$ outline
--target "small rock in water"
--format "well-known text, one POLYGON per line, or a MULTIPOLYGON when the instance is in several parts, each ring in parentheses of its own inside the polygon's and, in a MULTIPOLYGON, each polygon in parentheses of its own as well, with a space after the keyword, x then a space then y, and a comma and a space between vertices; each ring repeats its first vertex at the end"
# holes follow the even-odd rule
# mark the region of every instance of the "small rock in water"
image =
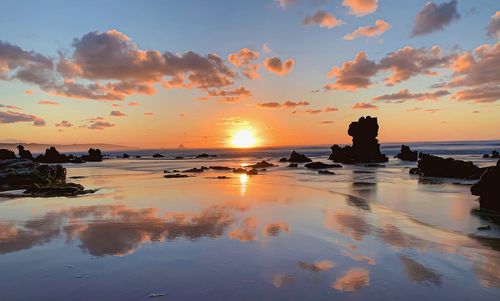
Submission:
POLYGON ((185 170, 181 172, 188 173, 200 173, 204 171, 204 169, 202 168, 193 168, 186 170, 185 170))
POLYGON ((247 170, 243 168, 235 168, 234 170, 233 168, 233 173, 247 173, 247 170))
POLYGON ((491 230, 491 226, 489 225, 484 225, 486 226, 481 226, 476 229, 481 230, 483 231, 486 230, 491 230))
POLYGON ((327 170, 320 170, 319 169, 318 174, 329 175, 335 175, 335 173, 327 170))
POLYGON ((148 296, 151 298, 160 297, 166 296, 166 294, 164 293, 152 293, 148 296))
POLYGON ((224 176, 218 176, 217 179, 230 179, 230 177, 224 176))
POLYGON ((166 178, 185 178, 189 177, 188 175, 180 174, 168 174, 163 176, 166 178))
POLYGON ((297 168, 298 166, 298 164, 296 163, 290 163, 288 166, 288 167, 293 168, 297 168))
POLYGON ((248 171, 247 170, 247 175, 256 175, 258 174, 258 170, 254 168, 252 169, 248 171))

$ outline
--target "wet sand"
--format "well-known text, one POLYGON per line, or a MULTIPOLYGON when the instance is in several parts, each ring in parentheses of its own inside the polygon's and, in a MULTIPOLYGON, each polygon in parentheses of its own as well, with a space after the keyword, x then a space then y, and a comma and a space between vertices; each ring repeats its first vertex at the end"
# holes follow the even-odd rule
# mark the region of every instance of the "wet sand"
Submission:
POLYGON ((89 188, 99 188, 98 193, 72 198, 30 198, 0 199, 0 288, 3 300, 142 300, 154 293, 165 294, 159 300, 419 300, 423 299, 498 300, 500 296, 500 229, 476 211, 478 205, 470 194, 468 181, 422 181, 407 172, 410 165, 393 159, 385 167, 373 168, 356 165, 333 170, 337 175, 321 175, 312 170, 287 168, 285 163, 254 176, 209 170, 189 178, 165 179, 162 171, 213 165, 236 167, 260 161, 254 158, 172 160, 143 158, 139 159, 114 159, 80 165, 67 164, 69 178, 89 188), (480 231, 476 228, 487 223, 493 227, 490 231, 480 231), (230 179, 216 179, 225 175, 230 179))

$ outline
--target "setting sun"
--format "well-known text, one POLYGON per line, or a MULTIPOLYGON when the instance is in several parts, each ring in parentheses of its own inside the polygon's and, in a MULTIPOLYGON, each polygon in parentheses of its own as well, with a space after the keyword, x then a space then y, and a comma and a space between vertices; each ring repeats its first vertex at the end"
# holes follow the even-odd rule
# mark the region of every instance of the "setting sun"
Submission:
POLYGON ((252 130, 248 129, 243 129, 245 130, 239 130, 235 132, 231 139, 231 144, 233 147, 242 148, 247 148, 256 146, 256 139, 252 130))

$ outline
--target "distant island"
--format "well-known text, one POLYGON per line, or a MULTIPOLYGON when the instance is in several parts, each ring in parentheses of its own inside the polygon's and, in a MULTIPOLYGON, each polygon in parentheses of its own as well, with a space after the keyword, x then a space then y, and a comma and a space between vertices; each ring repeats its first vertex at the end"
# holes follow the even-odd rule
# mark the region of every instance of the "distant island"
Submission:
POLYGON ((0 143, 0 149, 8 149, 17 152, 17 145, 23 145, 27 149, 35 153, 40 153, 44 152, 48 148, 54 146, 59 150, 63 152, 85 152, 89 150, 89 148, 98 148, 104 151, 110 151, 129 150, 134 148, 122 145, 106 144, 93 143, 83 144, 49 144, 27 143, 0 143))

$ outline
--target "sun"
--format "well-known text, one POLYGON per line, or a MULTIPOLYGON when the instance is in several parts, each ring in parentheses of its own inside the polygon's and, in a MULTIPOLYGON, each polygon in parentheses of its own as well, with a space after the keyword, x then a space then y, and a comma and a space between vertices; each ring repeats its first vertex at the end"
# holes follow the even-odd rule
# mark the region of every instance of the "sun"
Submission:
POLYGON ((230 142, 233 147, 242 148, 248 148, 256 146, 257 140, 254 135, 253 131, 250 129, 243 129, 235 132, 232 137, 230 142))

